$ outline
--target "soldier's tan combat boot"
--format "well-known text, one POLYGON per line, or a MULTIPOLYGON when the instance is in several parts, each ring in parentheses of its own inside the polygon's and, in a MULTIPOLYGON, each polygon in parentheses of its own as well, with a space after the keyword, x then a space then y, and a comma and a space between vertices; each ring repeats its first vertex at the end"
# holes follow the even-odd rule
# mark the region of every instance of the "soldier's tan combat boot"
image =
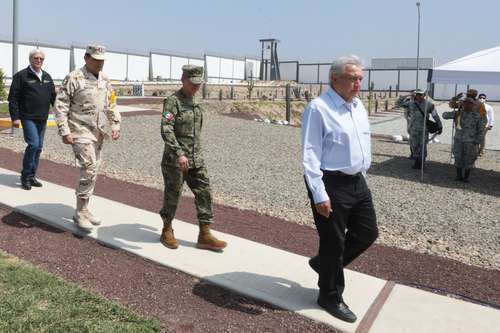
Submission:
POLYGON ((82 201, 82 208, 81 210, 84 215, 85 213, 85 215, 92 225, 97 226, 98 226, 101 224, 101 220, 92 214, 88 208, 89 198, 77 198, 77 201, 82 201))
POLYGON ((75 212, 73 219, 77 226, 85 231, 89 231, 93 228, 93 224, 92 224, 83 210, 84 205, 84 201, 82 199, 78 198, 77 199, 77 204, 75 212))
POLYGON ((179 245, 179 243, 176 239, 172 228, 172 222, 165 222, 164 220, 164 225, 160 239, 161 243, 168 248, 173 249, 177 249, 179 245))
POLYGON ((200 228, 197 245, 196 243, 197 248, 210 250, 220 252, 227 246, 227 242, 219 240, 211 234, 210 229, 210 223, 200 223, 200 228))

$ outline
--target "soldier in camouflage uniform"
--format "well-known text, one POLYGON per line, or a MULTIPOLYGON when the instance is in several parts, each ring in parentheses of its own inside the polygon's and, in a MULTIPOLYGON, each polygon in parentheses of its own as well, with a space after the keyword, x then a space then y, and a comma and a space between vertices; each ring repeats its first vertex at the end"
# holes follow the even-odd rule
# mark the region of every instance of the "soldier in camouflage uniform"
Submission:
POLYGON ((203 81, 203 66, 184 65, 182 69, 182 88, 164 100, 163 111, 161 121, 161 133, 165 146, 161 165, 164 182, 164 202, 160 214, 164 224, 160 240, 162 244, 171 249, 177 248, 179 244, 174 235, 172 227, 172 223, 182 192, 184 180, 195 196, 195 202, 200 229, 197 245, 198 248, 219 251, 226 247, 227 243, 216 239, 210 232, 210 226, 213 222, 212 197, 208 176, 203 158, 200 138, 203 120, 203 110, 194 97, 203 81))
POLYGON ((422 153, 422 142, 424 134, 423 132, 425 107, 427 110, 427 115, 431 115, 440 128, 437 133, 441 135, 442 129, 441 121, 433 103, 426 100, 424 91, 419 89, 415 91, 415 99, 408 104, 408 130, 410 137, 410 143, 411 149, 414 159, 414 163, 412 167, 415 169, 420 169, 422 164, 422 159, 425 161, 427 153, 428 130, 426 127, 424 151, 422 153))
POLYGON ((89 200, 94 190, 98 168, 100 163, 103 140, 110 137, 115 140, 120 137, 120 114, 114 109, 115 103, 115 96, 110 83, 106 76, 101 72, 105 57, 105 47, 97 45, 89 45, 84 56, 85 66, 70 73, 63 81, 55 102, 55 114, 59 132, 65 144, 71 144, 75 157, 80 168, 80 175, 76 190, 77 201, 75 214, 73 218, 79 227, 85 230, 90 230, 93 226, 101 224, 100 220, 91 213, 88 208, 89 200))
POLYGON ((453 148, 454 157, 457 176, 455 179, 467 182, 471 171, 477 158, 479 147, 483 133, 484 128, 480 113, 474 110, 475 100, 468 96, 461 104, 459 111, 443 112, 443 119, 454 119, 455 129, 453 148))
MULTIPOLYGON (((414 101, 415 93, 415 91, 411 91, 413 92, 408 96, 404 97, 400 97, 401 101, 400 101, 398 106, 403 108, 404 110, 404 117, 406 121, 407 127, 407 131, 408 135, 410 135, 409 126, 410 123, 408 115, 409 109, 410 104, 414 101)), ((412 148, 411 144, 410 146, 410 154, 409 159, 414 159, 412 148)))

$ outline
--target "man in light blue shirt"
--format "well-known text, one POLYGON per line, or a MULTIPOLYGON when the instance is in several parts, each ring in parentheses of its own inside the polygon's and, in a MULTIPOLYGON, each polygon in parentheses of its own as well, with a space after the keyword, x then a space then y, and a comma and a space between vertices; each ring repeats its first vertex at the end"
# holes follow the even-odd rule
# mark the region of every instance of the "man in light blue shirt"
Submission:
POLYGON ((338 57, 333 63, 329 71, 330 86, 327 91, 309 103, 304 112, 302 122, 302 159, 306 184, 316 226, 320 239, 319 254, 308 262, 319 275, 318 283, 320 290, 317 303, 335 317, 350 322, 356 321, 356 316, 344 302, 342 296, 345 286, 343 268, 355 259, 373 243, 378 235, 375 212, 370 191, 364 179, 371 163, 371 149, 370 128, 367 113, 360 99, 356 97, 360 91, 363 74, 361 62, 357 56, 338 57))

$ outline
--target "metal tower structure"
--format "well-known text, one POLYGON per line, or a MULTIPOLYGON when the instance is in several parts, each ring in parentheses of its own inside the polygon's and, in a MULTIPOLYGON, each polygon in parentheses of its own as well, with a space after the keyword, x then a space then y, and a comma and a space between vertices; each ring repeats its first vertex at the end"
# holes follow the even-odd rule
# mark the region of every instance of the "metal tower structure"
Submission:
POLYGON ((260 41, 262 46, 261 58, 260 75, 260 80, 280 80, 280 74, 278 57, 277 52, 277 45, 280 41, 276 39, 262 39, 258 41, 260 41))

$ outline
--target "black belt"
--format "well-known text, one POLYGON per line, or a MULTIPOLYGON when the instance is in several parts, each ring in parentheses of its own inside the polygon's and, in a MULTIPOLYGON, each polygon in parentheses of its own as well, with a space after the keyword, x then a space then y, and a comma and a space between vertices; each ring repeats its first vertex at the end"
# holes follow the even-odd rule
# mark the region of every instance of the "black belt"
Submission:
POLYGON ((336 171, 322 170, 323 174, 329 176, 339 177, 346 178, 358 178, 363 175, 362 174, 361 172, 354 174, 353 175, 344 173, 340 171, 336 171))

